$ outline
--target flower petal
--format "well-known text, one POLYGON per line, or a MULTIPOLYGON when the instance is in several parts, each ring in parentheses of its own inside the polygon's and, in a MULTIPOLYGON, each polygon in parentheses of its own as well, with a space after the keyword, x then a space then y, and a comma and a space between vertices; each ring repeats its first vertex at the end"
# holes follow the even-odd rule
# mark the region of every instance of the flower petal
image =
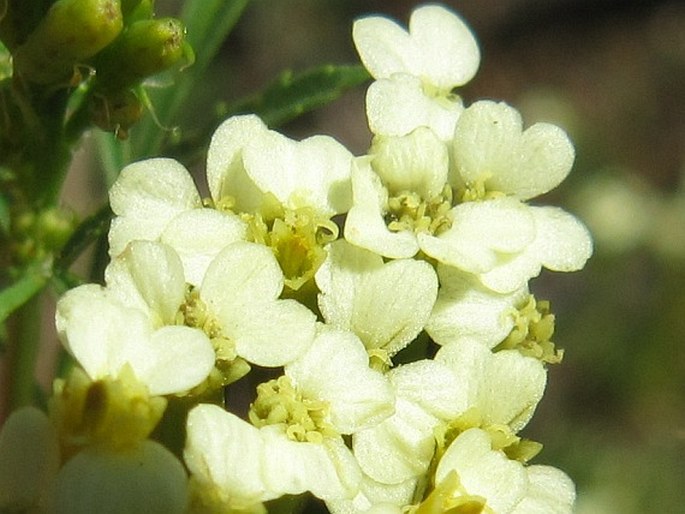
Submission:
POLYGON ((34 512, 50 512, 51 506, 54 483, 60 464, 59 446, 55 429, 46 415, 34 407, 23 407, 14 411, 4 423, 0 432, 0 510, 8 512, 19 511, 34 512))
POLYGON ((214 133, 209 146, 207 158, 207 180, 210 192, 214 201, 218 201, 227 196, 231 197, 235 200, 237 210, 244 212, 255 212, 262 204, 263 192, 258 189, 252 180, 247 174, 243 162, 243 151, 248 142, 261 137, 268 132, 268 128, 257 115, 244 115, 234 116, 223 122, 214 133))
POLYGON ((576 495, 574 484, 566 474, 560 470, 550 466, 534 465, 526 468, 528 475, 529 485, 527 494, 511 513, 513 514, 572 514, 576 495))
POLYGON ((439 100, 424 93, 420 78, 412 75, 402 74, 395 74, 390 77, 377 80, 369 86, 366 96, 366 112, 370 129, 373 134, 392 136, 404 136, 419 127, 429 127, 443 141, 448 141, 452 139, 457 121, 464 108, 460 97, 446 97, 439 100))
POLYGON ((264 478, 270 489, 282 494, 298 494, 309 491, 321 499, 351 498, 357 494, 361 475, 359 468, 350 451, 344 444, 342 439, 328 439, 321 443, 298 442, 288 439, 279 427, 271 425, 260 429, 264 440, 264 478))
POLYGON ((162 395, 185 392, 198 385, 207 378, 215 363, 215 353, 212 345, 206 334, 198 329, 181 326, 165 326, 154 332, 151 336, 149 344, 149 350, 132 364, 138 376, 147 386, 151 395, 162 395))
POLYGON ((387 192, 381 183, 379 178, 372 170, 368 162, 357 160, 352 172, 353 198, 353 205, 347 215, 344 230, 344 238, 353 244, 390 258, 411 258, 418 252, 419 248, 415 235, 411 231, 391 232, 387 227, 383 218, 387 200, 387 192))
POLYGON ((150 315, 154 325, 173 324, 179 307, 183 302, 186 288, 183 267, 178 256, 170 246, 150 241, 133 241, 110 263, 105 271, 105 279, 109 290, 125 305, 138 308, 150 315))
POLYGON ((197 286, 201 284, 207 269, 211 262, 222 249, 231 243, 246 239, 246 224, 239 216, 228 213, 222 213, 212 209, 194 209, 180 214, 171 220, 161 235, 161 241, 174 248, 182 261, 187 282, 197 286))
POLYGON ((110 255, 115 256, 121 252, 130 241, 138 239, 156 240, 172 218, 181 212, 201 206, 201 200, 191 176, 185 168, 175 160, 162 158, 155 158, 134 163, 124 168, 110 190, 109 195, 111 208, 117 216, 112 222, 109 234, 110 255))
POLYGON ((187 422, 187 438, 184 453, 184 459, 194 479, 208 485, 215 485, 225 496, 239 504, 250 505, 278 497, 280 493, 269 492, 262 475, 262 455, 264 451, 264 443, 259 430, 245 421, 215 405, 201 404, 189 411, 187 422))
POLYGON ((375 425, 393 413, 394 396, 388 380, 380 373, 369 368, 369 360, 367 352, 359 339, 351 333, 330 329, 322 329, 307 352, 295 361, 285 367, 285 374, 292 379, 299 392, 305 397, 325 401, 329 406, 330 423, 341 433, 348 434, 375 425))
POLYGON ((187 477, 182 465, 171 452, 158 443, 147 440, 132 449, 120 451, 108 451, 99 447, 90 447, 82 451, 67 462, 59 473, 57 491, 57 514, 90 514, 94 512, 106 514, 118 514, 124 512, 143 512, 153 514, 181 514, 186 511, 187 495, 187 477))
POLYGON ((467 494, 484 497, 486 504, 493 512, 509 512, 521 499, 525 494, 527 487, 527 475, 524 466, 516 461, 510 461, 503 452, 492 450, 490 437, 485 431, 473 428, 465 431, 454 440, 440 460, 436 470, 435 477, 436 483, 441 483, 451 471, 456 471, 460 482, 467 494))
POLYGON ((453 12, 439 5, 426 5, 413 10, 409 24, 409 30, 412 40, 416 42, 421 51, 421 57, 420 64, 422 73, 416 75, 423 77, 429 77, 431 83, 445 91, 449 91, 455 87, 465 84, 472 79, 479 67, 480 59, 480 54, 477 43, 469 27, 453 12))
POLYGON ((509 334, 514 324, 514 308, 528 293, 527 287, 523 287, 510 293, 501 294, 483 286, 478 279, 455 268, 440 264, 437 269, 441 287, 433 309, 425 328, 427 332, 436 343, 444 345, 464 337, 477 339, 490 349, 496 346, 509 334))
POLYGON ((572 144, 563 130, 551 124, 537 123, 522 133, 522 121, 518 111, 504 103, 497 103, 490 101, 479 101, 468 107, 460 116, 455 129, 453 144, 454 160, 460 175, 466 183, 484 182, 488 191, 496 191, 512 195, 523 201, 544 193, 556 187, 570 172, 575 154, 572 144))

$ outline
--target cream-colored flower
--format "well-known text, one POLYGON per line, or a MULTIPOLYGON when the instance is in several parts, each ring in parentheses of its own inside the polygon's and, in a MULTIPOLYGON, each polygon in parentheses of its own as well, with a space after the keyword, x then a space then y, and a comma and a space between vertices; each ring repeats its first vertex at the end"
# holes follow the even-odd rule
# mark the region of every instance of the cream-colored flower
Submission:
POLYGON ((546 373, 541 362, 512 350, 493 353, 479 341, 462 339, 441 347, 434 361, 423 360, 398 367, 388 373, 396 395, 395 414, 376 426, 356 433, 353 438, 353 449, 362 469, 370 478, 385 484, 398 484, 406 480, 422 476, 428 468, 436 450, 436 431, 450 431, 455 425, 461 430, 467 427, 497 427, 509 436, 514 434, 526 425, 543 394, 546 382, 546 373))
POLYGON ((351 498, 357 494, 361 475, 354 457, 343 441, 342 434, 350 434, 376 424, 392 413, 392 391, 384 376, 368 367, 368 356, 362 344, 353 334, 323 327, 312 346, 300 359, 285 366, 284 376, 258 386, 258 395, 249 412, 251 424, 217 407, 206 405, 197 406, 189 413, 185 459, 195 479, 206 485, 203 490, 213 490, 230 505, 234 500, 242 504, 258 503, 287 494, 298 494, 308 491, 323 499, 351 498), (237 466, 237 457, 244 462, 245 448, 249 449, 250 461, 244 469, 237 466))
POLYGON ((479 67, 480 55, 475 39, 467 26, 455 13, 439 5, 426 5, 415 9, 410 18, 408 32, 390 19, 379 16, 371 16, 357 20, 353 26, 353 40, 364 65, 376 80, 367 91, 367 114, 372 132, 376 134, 395 135, 405 135, 421 125, 431 127, 444 141, 451 137, 455 122, 463 108, 460 98, 452 93, 455 88, 465 84, 473 77, 479 67))
POLYGON ((435 273, 429 263, 408 259, 396 260, 385 263, 379 255, 352 245, 342 239, 329 245, 327 259, 316 274, 316 282, 319 289, 318 305, 326 322, 335 327, 354 332, 362 341, 370 353, 385 361, 414 340, 426 323, 436 298, 438 285, 435 273))

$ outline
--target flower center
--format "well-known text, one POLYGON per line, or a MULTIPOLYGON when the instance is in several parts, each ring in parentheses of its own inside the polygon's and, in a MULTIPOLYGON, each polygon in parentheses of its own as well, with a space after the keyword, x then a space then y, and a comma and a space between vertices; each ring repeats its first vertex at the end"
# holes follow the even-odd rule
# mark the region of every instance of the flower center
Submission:
POLYGON ((251 240, 271 248, 283 272, 285 285, 293 290, 297 290, 312 279, 326 257, 325 245, 337 239, 339 231, 338 226, 331 220, 317 214, 312 208, 303 207, 294 210, 288 209, 282 209, 278 216, 271 218, 264 217, 260 214, 252 215, 245 215, 248 219, 251 240))
POLYGON ((250 408, 248 416, 252 424, 257 427, 269 425, 283 425, 289 439, 300 442, 322 442, 325 437, 333 437, 339 435, 331 425, 325 421, 328 411, 328 404, 322 401, 305 398, 296 389, 287 376, 282 376, 276 379, 260 384, 257 388, 257 398, 250 408))
POLYGON ((456 471, 451 471, 430 493, 420 504, 409 510, 409 514, 479 514, 492 511, 487 508, 485 499, 476 495, 470 495, 463 486, 456 471))
POLYGON ((551 339, 554 332, 554 315, 550 309, 550 303, 546 301, 536 301, 534 296, 530 295, 523 305, 514 313, 515 324, 507 338, 495 347, 494 351, 509 349, 517 349, 523 354, 540 360, 549 364, 556 364, 561 362, 564 353, 562 349, 557 349, 551 339))
POLYGON ((191 394, 197 394, 208 389, 214 390, 228 385, 238 380, 248 373, 250 368, 246 361, 237 355, 234 341, 225 335, 219 322, 211 313, 204 302, 200 297, 199 290, 195 287, 188 284, 184 303, 180 306, 176 316, 176 324, 202 330, 210 340, 216 355, 215 366, 207 379, 193 390, 191 394))
POLYGON ((167 404, 166 398, 149 396, 147 387, 138 381, 130 367, 125 366, 117 378, 111 377, 93 381, 79 368, 74 368, 66 379, 55 380, 54 393, 50 405, 50 413, 59 433, 64 453, 68 455, 88 445, 99 444, 118 450, 133 446, 148 437, 161 418, 167 404))
POLYGON ((423 232, 438 235, 451 227, 452 221, 449 215, 452 205, 453 195, 451 187, 446 183, 441 193, 426 201, 418 193, 410 191, 404 191, 395 196, 389 197, 385 219, 386 224, 390 230, 396 232, 410 230, 416 233, 423 232))

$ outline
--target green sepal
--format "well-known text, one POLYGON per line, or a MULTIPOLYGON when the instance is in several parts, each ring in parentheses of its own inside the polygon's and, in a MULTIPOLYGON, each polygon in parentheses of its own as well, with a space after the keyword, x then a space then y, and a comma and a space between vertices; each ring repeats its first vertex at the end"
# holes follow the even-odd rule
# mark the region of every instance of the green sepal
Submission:
POLYGON ((14 54, 14 69, 26 80, 40 84, 47 84, 68 81, 74 73, 74 67, 98 53, 115 39, 124 27, 119 0, 58 0, 51 7, 36 28, 29 36, 25 43, 18 47, 14 54))
POLYGON ((97 57, 95 64, 97 71, 95 89, 108 92, 117 91, 136 85, 148 77, 172 67, 189 54, 185 40, 185 27, 180 20, 172 18, 142 20, 131 24, 118 39, 97 57))

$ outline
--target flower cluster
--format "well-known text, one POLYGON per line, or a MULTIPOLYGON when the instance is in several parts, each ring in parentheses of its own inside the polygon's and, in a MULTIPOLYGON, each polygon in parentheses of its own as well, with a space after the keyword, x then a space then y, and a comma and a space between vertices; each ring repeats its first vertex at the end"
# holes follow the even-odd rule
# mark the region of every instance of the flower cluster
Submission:
POLYGON ((467 106, 454 91, 474 76, 481 58, 474 37, 458 15, 434 4, 414 10, 408 31, 384 17, 367 17, 354 23, 353 38, 363 63, 375 80, 367 91, 366 108, 373 139, 367 155, 355 157, 333 138, 318 135, 297 142, 271 130, 254 114, 229 118, 215 132, 208 151, 206 175, 210 196, 202 198, 186 168, 174 160, 158 158, 127 165, 109 193, 115 216, 109 234, 111 260, 102 285, 86 284, 67 292, 58 303, 56 321, 62 344, 79 364, 66 379, 56 381, 49 422, 36 410, 21 411, 11 419, 0 437, 0 451, 34 466, 16 441, 29 429, 47 464, 34 473, 45 486, 39 487, 28 477, 0 475, 0 503, 11 497, 17 506, 53 506, 62 512, 146 512, 263 512, 267 501, 308 492, 323 500, 333 513, 570 512, 576 494, 571 480, 555 467, 527 464, 542 446, 520 436, 545 391, 547 368, 563 355, 553 344, 554 319, 547 302, 535 299, 527 285, 541 270, 570 271, 581 269, 593 250, 589 234, 579 221, 559 208, 533 205, 527 201, 556 187, 570 171, 575 151, 564 131, 541 122, 524 129, 518 111, 503 103, 480 101, 467 106), (175 454, 159 433, 172 404, 182 406, 185 439, 175 454), (264 377, 241 411, 238 389, 252 377, 264 377))

